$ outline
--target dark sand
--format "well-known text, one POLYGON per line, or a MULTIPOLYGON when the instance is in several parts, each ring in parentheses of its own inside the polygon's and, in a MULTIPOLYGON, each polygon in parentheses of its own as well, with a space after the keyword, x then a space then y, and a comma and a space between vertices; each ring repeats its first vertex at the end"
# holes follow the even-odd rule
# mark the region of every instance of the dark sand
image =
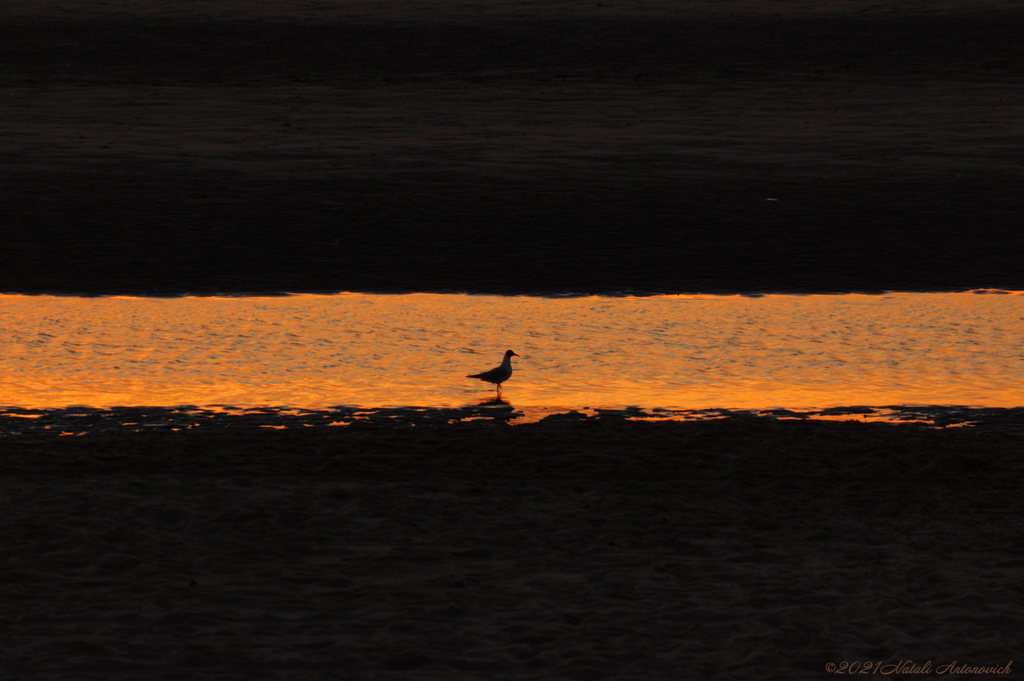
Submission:
POLYGON ((901 425, 735 420, 684 423, 591 422, 508 426, 480 423, 400 429, 335 428, 7 437, 0 440, 2 567, 0 676, 6 679, 759 679, 827 679, 826 664, 857 661, 1005 665, 1024 649, 1023 437, 1010 434, 901 425))
POLYGON ((0 10, 0 292, 151 293, 155 294, 299 291, 445 291, 549 293, 950 290, 984 287, 1024 289, 1024 163, 1024 11, 1016 1, 926 2, 711 0, 616 2, 338 2, 123 0, 6 0, 0 10))

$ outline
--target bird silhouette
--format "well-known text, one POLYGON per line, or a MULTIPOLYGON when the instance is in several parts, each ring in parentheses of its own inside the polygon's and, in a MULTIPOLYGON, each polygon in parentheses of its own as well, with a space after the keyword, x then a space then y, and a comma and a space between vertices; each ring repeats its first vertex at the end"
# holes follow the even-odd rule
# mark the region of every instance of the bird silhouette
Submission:
POLYGON ((511 361, 511 357, 520 355, 511 350, 507 350, 500 366, 485 372, 474 375, 468 375, 469 378, 476 378, 488 382, 496 384, 497 388, 497 392, 500 396, 500 387, 501 383, 509 379, 513 372, 511 361))

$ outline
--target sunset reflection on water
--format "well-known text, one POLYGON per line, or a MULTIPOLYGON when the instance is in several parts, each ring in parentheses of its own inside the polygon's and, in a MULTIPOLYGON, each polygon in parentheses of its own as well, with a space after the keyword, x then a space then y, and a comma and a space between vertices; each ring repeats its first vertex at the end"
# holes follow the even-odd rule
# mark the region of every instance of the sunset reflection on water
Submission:
POLYGON ((423 294, 401 295, 300 295, 280 297, 96 298, 0 295, 0 405, 24 407, 200 405, 323 407, 339 405, 453 407, 481 403, 494 395, 494 386, 465 377, 497 366, 506 348, 516 350, 515 373, 502 389, 503 398, 515 407, 805 408, 844 405, 940 404, 1024 406, 1024 295, 963 293, 919 294, 900 293, 875 296, 666 296, 639 298, 540 298, 423 294))

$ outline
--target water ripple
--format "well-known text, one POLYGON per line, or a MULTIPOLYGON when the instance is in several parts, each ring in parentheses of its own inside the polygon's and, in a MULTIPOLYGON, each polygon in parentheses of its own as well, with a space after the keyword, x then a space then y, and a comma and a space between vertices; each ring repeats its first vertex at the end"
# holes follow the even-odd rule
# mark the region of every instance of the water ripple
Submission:
POLYGON ((414 405, 451 409, 490 399, 494 388, 464 377, 495 366, 507 347, 519 352, 514 377, 503 386, 503 396, 518 407, 623 407, 633 405, 679 409, 730 408, 816 408, 854 404, 951 404, 1008 407, 1024 404, 1024 295, 920 294, 901 293, 876 296, 662 296, 642 298, 540 298, 420 294, 151 299, 0 296, 0 405, 23 407, 225 404, 241 407, 284 406, 311 408, 345 405, 374 408, 414 405))

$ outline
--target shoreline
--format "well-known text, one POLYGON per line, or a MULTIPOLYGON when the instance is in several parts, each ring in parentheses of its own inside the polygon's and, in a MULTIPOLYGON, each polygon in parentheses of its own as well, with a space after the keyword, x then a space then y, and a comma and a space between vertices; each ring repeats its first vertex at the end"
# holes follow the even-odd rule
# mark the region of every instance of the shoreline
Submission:
POLYGON ((961 287, 957 288, 917 290, 903 289, 898 290, 798 291, 766 290, 704 291, 674 292, 666 293, 621 290, 599 293, 585 293, 566 290, 526 293, 495 293, 458 290, 414 290, 396 291, 392 290, 280 291, 231 291, 200 293, 187 292, 173 293, 87 293, 40 291, 2 291, 0 296, 16 296, 74 298, 151 298, 155 299, 200 298, 274 298, 311 296, 326 297, 352 295, 377 296, 402 296, 425 295, 555 299, 588 298, 641 298, 664 297, 696 298, 707 297, 732 297, 757 298, 773 296, 877 296, 911 294, 923 294, 1024 295, 1024 290, 980 287, 961 287))
POLYGON ((291 407, 177 406, 121 406, 105 408, 82 406, 48 408, 0 407, 0 438, 32 434, 81 435, 100 433, 229 431, 259 429, 344 429, 429 427, 436 428, 474 422, 523 427, 531 424, 634 422, 664 423, 725 421, 830 423, 843 421, 867 424, 912 424, 929 429, 959 428, 973 431, 1024 434, 1024 407, 994 407, 939 405, 842 406, 817 409, 733 409, 717 407, 700 409, 567 407, 517 407, 502 401, 488 401, 477 405, 449 408, 425 407, 366 407, 343 406, 325 409, 291 407))

